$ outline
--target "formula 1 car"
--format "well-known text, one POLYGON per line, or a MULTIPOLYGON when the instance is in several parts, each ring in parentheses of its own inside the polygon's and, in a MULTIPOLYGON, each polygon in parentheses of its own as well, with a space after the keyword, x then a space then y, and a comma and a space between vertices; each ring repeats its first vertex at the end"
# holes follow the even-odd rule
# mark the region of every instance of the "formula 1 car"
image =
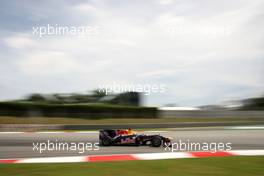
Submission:
POLYGON ((171 139, 167 137, 164 137, 160 135, 156 135, 136 134, 121 134, 119 133, 126 130, 100 130, 99 133, 99 145, 104 146, 126 145, 143 146, 148 146, 159 147, 163 145, 164 146, 169 146, 171 143, 171 139))

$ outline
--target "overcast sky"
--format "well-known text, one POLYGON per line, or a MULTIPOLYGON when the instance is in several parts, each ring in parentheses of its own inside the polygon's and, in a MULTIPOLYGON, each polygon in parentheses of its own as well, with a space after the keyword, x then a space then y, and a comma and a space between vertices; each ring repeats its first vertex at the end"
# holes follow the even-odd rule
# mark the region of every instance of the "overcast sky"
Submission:
POLYGON ((28 0, 0 1, 0 100, 20 98, 30 93, 37 92, 41 93, 60 92, 83 92, 97 88, 99 85, 116 83, 120 84, 163 85, 167 86, 164 93, 153 93, 146 97, 146 105, 161 105, 169 103, 175 103, 181 106, 193 106, 218 103, 224 101, 262 95, 264 90, 264 0, 144 0, 94 0, 90 1, 50 0, 42 1, 28 0), (33 34, 33 27, 47 26, 47 24, 61 26, 84 26, 97 27, 97 33, 86 35, 48 35, 40 37, 33 34))

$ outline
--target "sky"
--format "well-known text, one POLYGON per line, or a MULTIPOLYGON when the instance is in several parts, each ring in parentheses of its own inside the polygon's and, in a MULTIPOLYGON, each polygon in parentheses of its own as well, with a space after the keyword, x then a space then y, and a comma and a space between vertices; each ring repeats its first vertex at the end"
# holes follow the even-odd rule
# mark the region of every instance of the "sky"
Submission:
POLYGON ((152 93, 144 96, 144 105, 153 105, 176 104, 180 106, 199 106, 263 95, 264 83, 264 0, 144 0, 91 0, 87 1, 81 0, 72 1, 68 0, 48 0, 44 1, 26 0, 0 1, 0 100, 5 100, 22 98, 31 93, 67 93, 71 92, 84 93, 90 90, 96 89, 101 85, 138 85, 142 86, 151 85, 165 86, 165 91, 152 93), (79 28, 84 26, 92 30, 84 34, 76 33, 39 35, 40 27, 47 29, 47 25, 55 27, 79 28))

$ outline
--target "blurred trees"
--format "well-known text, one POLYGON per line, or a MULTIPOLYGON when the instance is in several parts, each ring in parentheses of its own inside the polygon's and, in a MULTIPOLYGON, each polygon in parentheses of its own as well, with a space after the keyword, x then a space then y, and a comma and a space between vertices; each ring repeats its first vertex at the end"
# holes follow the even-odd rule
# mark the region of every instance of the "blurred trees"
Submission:
POLYGON ((137 92, 126 92, 118 94, 106 94, 106 91, 97 89, 98 90, 94 90, 89 94, 68 93, 41 94, 37 93, 35 93, 30 95, 24 100, 23 101, 29 102, 53 104, 76 104, 85 103, 83 104, 92 103, 115 104, 118 105, 126 105, 139 106, 141 101, 140 94, 137 92))
POLYGON ((262 97, 252 98, 244 100, 243 103, 244 104, 242 109, 245 110, 264 110, 264 96, 262 97))

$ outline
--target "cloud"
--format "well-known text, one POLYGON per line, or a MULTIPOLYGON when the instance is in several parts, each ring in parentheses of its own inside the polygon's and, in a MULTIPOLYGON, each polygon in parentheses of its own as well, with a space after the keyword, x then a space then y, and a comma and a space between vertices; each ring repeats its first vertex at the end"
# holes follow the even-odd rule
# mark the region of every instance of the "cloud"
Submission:
POLYGON ((16 49, 23 49, 25 48, 34 46, 36 43, 31 38, 26 35, 21 34, 17 34, 17 35, 9 37, 4 40, 9 47, 16 49))
POLYGON ((151 72, 145 73, 141 76, 150 77, 160 77, 169 76, 175 74, 175 70, 156 70, 151 72))
POLYGON ((40 51, 38 52, 33 52, 29 54, 26 54, 24 59, 19 61, 18 65, 23 72, 28 74, 37 76, 42 75, 51 75, 64 74, 68 73, 68 74, 73 71, 79 67, 82 67, 75 60, 65 53, 56 51, 40 51))
POLYGON ((73 7, 73 9, 78 11, 81 12, 88 13, 86 12, 92 13, 97 9, 92 5, 89 3, 80 3, 82 4, 78 4, 73 7))
MULTIPOLYGON (((107 1, 78 1, 70 3, 66 1, 61 1, 52 6, 45 2, 40 6, 37 2, 32 4, 26 3, 15 13, 26 14, 25 19, 30 20, 21 24, 17 30, 3 33, 0 48, 8 48, 2 55, 4 59, 13 57, 12 62, 1 62, 5 65, 12 65, 14 69, 10 83, 2 86, 6 87, 16 83, 18 79, 23 80, 28 84, 28 93, 36 90, 51 91, 82 91, 95 88, 102 84, 114 82, 118 83, 165 84, 167 92, 163 94, 152 95, 146 98, 149 105, 156 104, 178 103, 184 105, 198 105, 217 102, 235 97, 240 98, 260 94, 263 90, 263 55, 263 10, 264 4, 262 0, 251 1, 247 0, 215 1, 203 0, 198 2, 193 0, 178 0, 136 1, 115 1, 111 3, 107 1), (98 35, 88 36, 71 35, 63 36, 47 36, 40 38, 32 35, 32 25, 46 26, 46 23, 71 26, 85 26, 96 25, 101 27, 98 35), (32 10, 31 16, 27 15, 28 8, 32 10), (58 12, 58 4, 61 8, 58 12)), ((11 24, 4 21, 4 27, 11 24)), ((14 23, 20 18, 14 18, 14 23)), ((7 73, 2 71, 2 75, 7 73)))
POLYGON ((175 0, 158 0, 158 3, 162 5, 170 5, 176 2, 175 1, 175 0))

